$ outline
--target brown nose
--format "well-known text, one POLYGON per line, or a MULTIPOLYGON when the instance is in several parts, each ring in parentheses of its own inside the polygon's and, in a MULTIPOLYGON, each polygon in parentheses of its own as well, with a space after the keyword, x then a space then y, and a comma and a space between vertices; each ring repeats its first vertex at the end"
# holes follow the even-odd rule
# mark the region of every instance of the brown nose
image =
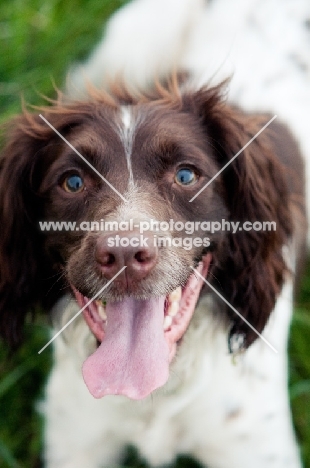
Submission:
POLYGON ((140 280, 146 277, 154 267, 157 261, 158 255, 158 250, 156 244, 154 245, 153 235, 146 233, 142 235, 135 231, 128 232, 119 232, 99 237, 97 241, 95 256, 101 270, 105 278, 109 280, 115 276, 120 271, 122 267, 126 266, 126 276, 130 282, 140 280))

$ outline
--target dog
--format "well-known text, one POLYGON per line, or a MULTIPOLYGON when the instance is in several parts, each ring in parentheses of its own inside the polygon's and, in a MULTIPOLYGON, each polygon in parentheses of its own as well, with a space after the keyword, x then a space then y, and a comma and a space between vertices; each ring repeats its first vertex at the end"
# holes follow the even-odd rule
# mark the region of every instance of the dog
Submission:
POLYGON ((160 2, 140 0, 127 5, 110 23, 110 33, 85 67, 85 81, 77 66, 72 73, 71 91, 38 113, 25 112, 10 124, 2 156, 0 176, 2 238, 0 246, 1 266, 1 335, 16 344, 27 312, 39 304, 52 313, 55 363, 46 387, 45 467, 52 468, 110 468, 120 465, 126 445, 134 445, 151 467, 168 466, 180 454, 189 454, 205 467, 237 468, 302 467, 292 426, 287 390, 287 338, 291 318, 294 284, 301 271, 306 242, 305 169, 299 147, 287 126, 266 113, 250 113, 225 99, 228 83, 196 85, 190 73, 173 69, 180 52, 176 44, 184 33, 195 29, 202 2, 166 3, 174 10, 179 7, 180 14, 164 39, 170 50, 171 63, 158 70, 155 56, 152 79, 142 71, 138 84, 129 69, 103 79, 100 87, 92 74, 94 59, 104 46, 104 57, 114 55, 116 62, 123 59, 109 45, 118 28, 131 24, 132 14, 140 26, 144 13, 153 16, 160 2))

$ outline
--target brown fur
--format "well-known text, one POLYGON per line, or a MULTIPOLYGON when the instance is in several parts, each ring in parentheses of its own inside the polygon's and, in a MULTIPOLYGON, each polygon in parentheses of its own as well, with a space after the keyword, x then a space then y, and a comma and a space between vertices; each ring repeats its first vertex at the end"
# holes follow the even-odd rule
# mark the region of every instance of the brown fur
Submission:
MULTIPOLYGON (((287 157, 276 136, 282 132, 292 142, 287 131, 274 124, 260 136, 191 204, 187 201, 251 139, 267 120, 266 116, 250 116, 226 104, 222 96, 223 86, 194 92, 182 90, 174 77, 168 87, 158 84, 154 92, 133 95, 121 86, 115 87, 110 94, 91 90, 88 102, 68 102, 62 95, 51 107, 40 109, 48 121, 89 159, 92 164, 122 193, 126 191, 128 175, 122 146, 117 130, 119 105, 131 105, 140 122, 135 131, 132 161, 134 173, 143 200, 152 194, 152 213, 164 221, 170 217, 188 220, 276 221, 276 232, 241 231, 210 236, 213 261, 209 279, 215 287, 259 332, 263 330, 288 272, 282 253, 283 246, 289 244, 295 232, 294 219, 304 219, 303 193, 298 191, 296 186, 287 183, 287 157), (196 166, 201 174, 201 183, 182 190, 171 182, 177 164, 185 161, 196 166)), ((87 168, 37 115, 26 112, 11 123, 1 161, 0 186, 0 223, 2 227, 0 246, 0 334, 14 343, 18 341, 26 313, 37 304, 50 307, 67 286, 67 275, 86 294, 92 294, 105 280, 94 274, 93 245, 95 235, 81 232, 41 233, 38 227, 38 220, 65 220, 94 219, 98 216, 111 216, 122 201, 87 168), (64 193, 60 186, 61 174, 69 167, 77 167, 84 174, 88 189, 78 196, 64 193)), ((197 263, 206 251, 196 248, 189 252, 176 249, 172 252, 164 251, 154 273, 141 286, 141 295, 151 294, 150 284, 157 281, 157 291, 168 293, 191 274, 190 266, 197 263), (178 259, 179 275, 172 281, 168 262, 163 261, 170 256, 178 259)), ((256 334, 227 307, 221 306, 231 323, 230 335, 242 334, 247 347, 257 338, 256 334)), ((297 147, 291 142, 297 164, 289 169, 299 177, 302 167, 297 147)), ((304 232, 302 228, 298 242, 302 247, 304 232)), ((112 298, 117 295, 117 285, 110 292, 112 298)))

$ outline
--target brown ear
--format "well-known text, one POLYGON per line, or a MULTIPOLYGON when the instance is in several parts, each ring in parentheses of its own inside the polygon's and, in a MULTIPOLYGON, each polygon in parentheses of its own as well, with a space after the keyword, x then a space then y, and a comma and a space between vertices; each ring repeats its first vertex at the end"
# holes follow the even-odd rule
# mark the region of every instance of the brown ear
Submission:
POLYGON ((53 275, 50 266, 45 257, 43 247, 43 242, 38 227, 38 221, 40 214, 40 201, 36 194, 34 185, 35 171, 37 161, 50 136, 47 132, 40 132, 39 117, 27 117, 16 118, 10 125, 13 129, 10 133, 7 144, 2 153, 0 164, 0 224, 1 228, 0 247, 0 334, 12 344, 16 344, 19 340, 26 313, 46 298, 46 294, 50 287, 50 281, 53 275))
MULTIPOLYGON (((62 144, 58 136, 38 115, 25 112, 23 116, 18 117, 7 125, 8 129, 7 143, 2 153, 0 161, 0 225, 2 229, 0 240, 0 336, 6 338, 13 344, 18 341, 27 312, 39 304, 50 307, 60 295, 64 285, 63 281, 58 281, 61 274, 54 267, 50 258, 50 253, 45 252, 43 236, 39 229, 39 221, 43 219, 43 206, 44 200, 38 194, 38 190, 46 173, 48 165, 53 161, 62 144)), ((64 105, 59 97, 59 101, 54 101, 54 106, 40 109, 49 123, 64 136, 74 128, 84 122, 91 109, 88 102, 64 105)))
MULTIPOLYGON (((230 216, 229 220, 242 223, 246 221, 255 222, 276 222, 276 231, 237 230, 236 234, 226 231, 225 240, 217 258, 216 252, 213 273, 213 285, 246 320, 261 334, 272 311, 284 280, 287 269, 283 256, 283 246, 288 243, 292 233, 292 225, 288 192, 284 169, 272 148, 270 136, 272 124, 247 147, 220 175, 226 203, 230 216), (222 255, 223 250, 226 254, 222 255)), ((221 87, 209 90, 201 90, 193 96, 192 105, 201 120, 214 151, 220 169, 237 154, 268 121, 270 117, 251 117, 225 104, 219 95, 221 87)), ((244 347, 248 347, 258 336, 234 311, 227 307, 227 312, 232 324, 229 337, 230 350, 236 335, 241 335, 244 347)))

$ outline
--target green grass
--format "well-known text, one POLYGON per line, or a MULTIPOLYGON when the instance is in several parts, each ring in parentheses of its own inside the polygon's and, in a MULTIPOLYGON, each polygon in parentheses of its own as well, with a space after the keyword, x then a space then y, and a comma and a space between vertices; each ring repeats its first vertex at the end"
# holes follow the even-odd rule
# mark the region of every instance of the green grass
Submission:
MULTIPOLYGON (((125 3, 125 0, 10 0, 0 0, 0 37, 1 41, 0 58, 0 122, 20 111, 21 95, 29 103, 38 105, 44 103, 37 93, 53 97, 53 80, 60 88, 64 81, 66 70, 75 61, 84 58, 101 35, 103 22, 114 9, 125 3)), ((0 468, 35 468, 40 466, 40 456, 42 437, 42 421, 35 407, 42 397, 45 380, 51 365, 51 352, 49 348, 40 356, 36 353, 47 342, 48 330, 44 321, 34 325, 27 326, 24 344, 20 350, 9 359, 4 346, 0 344, 0 468)), ((290 346, 290 391, 295 425, 300 443, 306 468, 310 468, 310 274, 310 265, 308 265, 292 327, 290 346)), ((145 466, 137 457, 134 450, 129 450, 126 465, 132 468, 144 468, 145 466)), ((180 459, 176 465, 179 468, 194 468, 198 465, 186 459, 180 459)))
POLYGON ((102 34, 104 20, 118 7, 125 3, 125 0, 68 0, 64 1, 56 0, 15 0, 9 1, 1 0, 0 7, 0 37, 1 41, 0 64, 0 93, 1 97, 0 108, 1 120, 20 110, 20 95, 24 96, 27 102, 39 104, 38 93, 51 96, 53 93, 52 86, 53 79, 59 87, 63 84, 66 71, 73 62, 84 58, 92 47, 102 34))
POLYGON ((37 354, 39 349, 47 342, 48 331, 45 325, 28 326, 25 335, 25 343, 15 356, 8 357, 3 345, 0 349, 1 362, 0 367, 0 460, 4 460, 4 464, 0 463, 0 467, 16 468, 29 467, 33 468, 39 466, 38 462, 41 449, 42 422, 35 408, 42 397, 44 382, 51 365, 51 355, 48 351, 42 356, 37 354))
POLYGON ((290 351, 290 391, 294 420, 297 432, 301 445, 304 462, 306 468, 310 468, 310 312, 310 261, 308 265, 302 284, 298 302, 294 316, 291 331, 291 336, 289 349, 290 351))

